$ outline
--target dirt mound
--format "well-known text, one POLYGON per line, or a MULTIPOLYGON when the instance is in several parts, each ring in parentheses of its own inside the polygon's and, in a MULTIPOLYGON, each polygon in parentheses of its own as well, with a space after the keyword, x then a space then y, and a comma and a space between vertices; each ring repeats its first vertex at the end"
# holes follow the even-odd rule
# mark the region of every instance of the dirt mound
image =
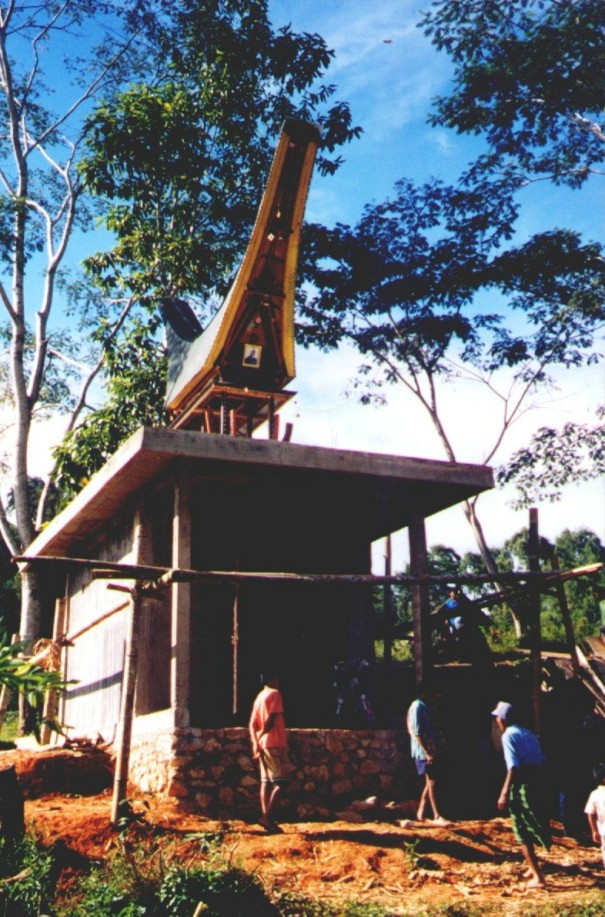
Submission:
POLYGON ((103 748, 87 744, 81 747, 69 748, 53 748, 41 750, 17 749, 0 751, 0 770, 14 765, 25 799, 32 798, 53 792, 87 794, 99 793, 112 785, 114 763, 112 755, 103 748))

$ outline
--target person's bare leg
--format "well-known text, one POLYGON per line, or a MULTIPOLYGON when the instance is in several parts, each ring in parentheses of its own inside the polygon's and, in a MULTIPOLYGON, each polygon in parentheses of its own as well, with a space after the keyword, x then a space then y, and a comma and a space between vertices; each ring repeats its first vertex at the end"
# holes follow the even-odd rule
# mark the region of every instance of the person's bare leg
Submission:
POLYGON ((262 781, 260 787, 260 800, 261 810, 263 817, 266 817, 269 806, 272 788, 270 784, 266 781, 262 781))
POLYGON ((542 887, 546 884, 541 871, 539 863, 536 856, 533 844, 529 843, 527 844, 521 844, 521 848, 524 857, 528 865, 529 878, 527 884, 528 888, 542 887))
POLYGON ((429 799, 433 812, 433 822, 442 826, 450 825, 451 823, 440 814, 437 807, 436 798, 435 780, 427 777, 427 791, 429 799))
POLYGON ((425 816, 426 803, 428 798, 428 778, 429 777, 425 776, 425 781, 422 792, 420 798, 417 811, 417 821, 424 821, 425 816))
POLYGON ((275 784, 271 787, 271 791, 268 798, 267 805, 264 815, 267 820, 274 823, 275 821, 272 814, 275 808, 277 800, 281 792, 281 788, 279 784, 275 784))

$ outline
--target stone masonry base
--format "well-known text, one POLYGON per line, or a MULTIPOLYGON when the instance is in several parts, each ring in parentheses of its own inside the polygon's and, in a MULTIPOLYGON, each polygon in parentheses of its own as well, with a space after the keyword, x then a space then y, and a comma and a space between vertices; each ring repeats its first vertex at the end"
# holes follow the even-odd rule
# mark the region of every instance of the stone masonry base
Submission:
MULTIPOLYGON (((248 732, 244 727, 205 729, 204 728, 135 729, 131 746, 130 780, 142 791, 176 798, 184 808, 215 818, 257 818, 259 809, 258 763, 252 759, 248 732)), ((289 729, 288 733, 291 764, 290 780, 284 789, 280 814, 300 820, 328 818, 347 809, 351 803, 375 796, 384 801, 400 798, 410 783, 409 757, 403 731, 375 730, 289 729)))

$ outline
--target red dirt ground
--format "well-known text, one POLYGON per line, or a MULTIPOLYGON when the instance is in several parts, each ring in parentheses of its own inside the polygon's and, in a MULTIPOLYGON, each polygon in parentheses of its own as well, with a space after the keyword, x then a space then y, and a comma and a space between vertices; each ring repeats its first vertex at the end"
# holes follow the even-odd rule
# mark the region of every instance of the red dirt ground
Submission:
MULTIPOLYGON (((547 881, 546 890, 526 890, 519 851, 507 817, 483 821, 459 821, 446 828, 434 828, 428 823, 399 827, 388 809, 358 813, 359 823, 340 821, 283 824, 283 834, 268 836, 260 826, 239 821, 221 822, 181 812, 171 800, 134 796, 131 806, 139 817, 130 828, 125 842, 130 850, 149 849, 148 868, 153 868, 153 853, 161 846, 164 860, 175 857, 181 865, 204 862, 208 855, 202 852, 199 834, 222 835, 221 854, 231 863, 255 871, 268 888, 300 894, 334 904, 353 901, 384 906, 394 915, 424 911, 429 907, 465 904, 477 914, 537 914, 546 904, 560 912, 573 904, 604 901, 605 873, 597 846, 584 846, 565 836, 555 823, 553 848, 540 854, 547 881)), ((45 845, 61 844, 65 866, 61 880, 66 883, 89 862, 102 860, 123 843, 110 825, 111 790, 94 787, 108 761, 100 752, 56 750, 52 752, 0 752, 0 768, 15 764, 26 796, 25 821, 45 845)))

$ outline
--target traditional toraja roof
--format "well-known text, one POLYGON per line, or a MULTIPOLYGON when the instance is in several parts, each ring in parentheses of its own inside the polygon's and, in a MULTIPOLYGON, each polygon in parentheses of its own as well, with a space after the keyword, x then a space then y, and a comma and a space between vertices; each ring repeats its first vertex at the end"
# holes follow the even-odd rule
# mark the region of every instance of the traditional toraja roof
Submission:
MULTIPOLYGON (((205 428, 208 433, 222 403, 231 411, 239 412, 234 429, 213 432, 250 432, 268 416, 263 410, 268 393, 275 395, 277 407, 291 395, 282 391, 295 376, 294 337, 294 297, 301 228, 311 175, 320 134, 316 125, 291 119, 284 124, 248 247, 229 294, 204 331, 196 337, 180 337, 177 326, 180 316, 169 331, 169 374, 166 402, 173 427, 205 428)), ((173 309, 188 307, 180 301, 164 302, 173 309)))
POLYGON ((172 465, 182 463, 197 494, 212 491, 213 499, 218 498, 222 511, 237 520, 262 517, 262 525, 273 525, 285 533, 298 526, 316 526, 337 519, 344 530, 354 528, 370 541, 408 526, 413 519, 430 516, 494 486, 490 467, 310 446, 253 438, 211 435, 181 430, 141 428, 118 450, 73 501, 44 530, 28 548, 28 556, 87 556, 94 547, 94 536, 114 521, 125 506, 133 506, 146 495, 153 484, 170 473, 172 465))

